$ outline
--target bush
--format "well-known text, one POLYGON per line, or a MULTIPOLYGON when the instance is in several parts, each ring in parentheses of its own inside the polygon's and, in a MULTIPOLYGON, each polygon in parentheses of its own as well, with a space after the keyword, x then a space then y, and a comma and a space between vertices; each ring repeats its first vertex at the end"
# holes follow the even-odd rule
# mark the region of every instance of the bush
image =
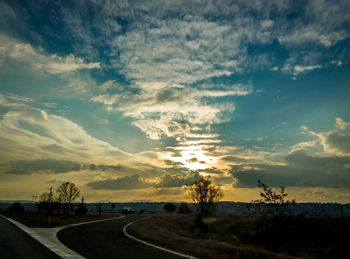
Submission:
POLYGON ((45 213, 49 216, 52 215, 55 210, 58 211, 60 210, 61 204, 58 202, 49 202, 41 201, 38 203, 36 203, 37 211, 41 213, 42 212, 47 212, 45 213))
POLYGON ((164 210, 169 213, 171 213, 175 211, 176 210, 176 206, 174 204, 170 203, 166 203, 164 206, 164 210))
POLYGON ((78 206, 78 207, 75 211, 75 213, 79 216, 81 216, 86 215, 86 214, 88 210, 84 202, 84 197, 82 197, 81 201, 78 206))
POLYGON ((286 216, 291 214, 291 207, 295 205, 295 200, 288 200, 285 198, 289 195, 285 191, 285 187, 281 186, 280 192, 273 191, 271 187, 265 184, 258 180, 258 187, 262 188, 262 191, 260 193, 261 198, 256 200, 252 200, 250 204, 248 205, 248 209, 254 213, 252 214, 259 215, 270 215, 282 217, 286 216))
POLYGON ((182 214, 190 214, 192 213, 192 209, 186 204, 188 203, 182 202, 179 207, 177 213, 182 214))
POLYGON ((16 214, 23 215, 25 214, 24 207, 20 204, 22 203, 16 202, 12 204, 9 208, 9 212, 12 213, 16 214))

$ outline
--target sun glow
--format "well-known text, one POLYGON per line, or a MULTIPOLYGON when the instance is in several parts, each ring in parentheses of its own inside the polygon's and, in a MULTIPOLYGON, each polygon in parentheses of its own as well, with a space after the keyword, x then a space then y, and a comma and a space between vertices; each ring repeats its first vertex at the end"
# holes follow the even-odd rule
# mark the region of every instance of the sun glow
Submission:
POLYGON ((198 146, 197 145, 193 146, 182 146, 174 148, 174 149, 179 150, 180 154, 180 156, 176 157, 171 157, 170 159, 181 163, 186 167, 191 170, 205 169, 210 167, 217 163, 217 158, 210 156, 209 156, 205 153, 208 153, 202 149, 202 146, 198 146))

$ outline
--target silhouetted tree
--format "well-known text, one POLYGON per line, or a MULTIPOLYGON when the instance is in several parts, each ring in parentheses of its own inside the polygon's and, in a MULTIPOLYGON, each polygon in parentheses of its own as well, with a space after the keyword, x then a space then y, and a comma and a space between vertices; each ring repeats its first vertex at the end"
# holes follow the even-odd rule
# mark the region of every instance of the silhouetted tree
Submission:
POLYGON ((200 176, 198 180, 195 181, 193 185, 188 188, 187 192, 187 196, 195 205, 197 209, 197 215, 201 218, 211 216, 215 211, 218 201, 222 199, 224 195, 220 187, 214 185, 208 177, 200 176))
POLYGON ((116 207, 115 203, 111 203, 111 208, 113 213, 114 211, 115 206, 116 207))
POLYGON ((70 212, 72 202, 78 197, 79 197, 80 192, 79 190, 74 183, 69 182, 65 182, 61 184, 56 191, 58 197, 59 203, 60 201, 63 205, 64 209, 64 216, 67 217, 69 216, 69 210, 70 212))
POLYGON ((97 203, 97 208, 99 215, 100 217, 103 210, 103 204, 101 203, 97 203))
POLYGON ((192 209, 186 204, 188 203, 182 202, 179 206, 177 212, 177 213, 182 214, 190 214, 192 213, 192 209))
POLYGON ((88 211, 86 206, 84 196, 83 198, 82 196, 81 201, 78 206, 78 207, 75 212, 76 212, 77 215, 81 217, 81 216, 86 215, 87 211, 88 211))
POLYGON ((9 208, 9 212, 12 213, 20 215, 24 215, 25 213, 25 211, 23 206, 20 202, 16 202, 12 204, 9 208))
POLYGON ((164 210, 169 213, 171 213, 175 211, 176 210, 176 206, 174 204, 170 203, 166 203, 164 206, 164 210))
POLYGON ((258 180, 258 187, 262 188, 262 191, 260 193, 261 198, 256 200, 252 200, 250 204, 248 205, 248 209, 252 210, 256 214, 270 215, 279 216, 284 216, 290 213, 290 208, 295 205, 295 200, 288 200, 285 198, 289 195, 285 191, 285 187, 281 185, 279 192, 272 191, 272 188, 258 180))
POLYGON ((52 189, 52 187, 50 187, 48 192, 45 192, 40 195, 40 199, 38 204, 37 204, 39 212, 40 211, 44 211, 46 212, 48 216, 51 216, 53 214, 54 210, 58 209, 59 205, 56 198, 55 199, 54 193, 52 189))
POLYGON ((199 231, 197 234, 201 237, 204 237, 209 231, 209 225, 215 221, 215 218, 210 218, 214 213, 216 209, 217 204, 221 198, 222 199, 224 195, 220 187, 214 185, 208 177, 200 176, 194 183, 192 186, 188 187, 187 194, 188 198, 192 200, 196 207, 197 211, 197 216, 194 223, 199 231))

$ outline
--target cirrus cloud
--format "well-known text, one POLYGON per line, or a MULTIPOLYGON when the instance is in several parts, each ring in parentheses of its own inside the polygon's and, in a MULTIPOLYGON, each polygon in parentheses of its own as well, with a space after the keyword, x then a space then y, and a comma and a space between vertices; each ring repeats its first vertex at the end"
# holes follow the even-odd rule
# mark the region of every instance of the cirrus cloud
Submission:
POLYGON ((17 61, 28 65, 28 64, 39 70, 44 71, 51 74, 61 74, 65 73, 74 72, 81 69, 101 69, 100 62, 90 63, 86 63, 83 58, 76 57, 72 54, 62 57, 56 54, 50 55, 44 52, 42 49, 36 50, 28 43, 15 42, 6 37, 7 36, 0 35, 0 43, 3 45, 0 49, 0 55, 2 63, 5 58, 10 58, 17 61))

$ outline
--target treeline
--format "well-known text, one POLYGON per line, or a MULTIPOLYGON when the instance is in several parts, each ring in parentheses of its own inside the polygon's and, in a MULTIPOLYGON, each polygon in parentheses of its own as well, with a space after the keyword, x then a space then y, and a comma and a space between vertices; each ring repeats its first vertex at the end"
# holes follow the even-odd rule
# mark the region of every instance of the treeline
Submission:
MULTIPOLYGON (((36 205, 39 212, 47 212, 48 216, 52 215, 55 211, 60 212, 58 211, 63 211, 64 217, 69 217, 69 214, 72 209, 73 202, 78 198, 80 194, 80 190, 78 188, 74 183, 70 182, 64 182, 57 188, 55 192, 54 192, 52 187, 50 187, 48 192, 45 192, 40 195, 39 201, 36 205)), ((85 203, 84 197, 82 197, 77 209, 76 210, 76 214, 81 215, 86 215, 87 209, 85 203)))

